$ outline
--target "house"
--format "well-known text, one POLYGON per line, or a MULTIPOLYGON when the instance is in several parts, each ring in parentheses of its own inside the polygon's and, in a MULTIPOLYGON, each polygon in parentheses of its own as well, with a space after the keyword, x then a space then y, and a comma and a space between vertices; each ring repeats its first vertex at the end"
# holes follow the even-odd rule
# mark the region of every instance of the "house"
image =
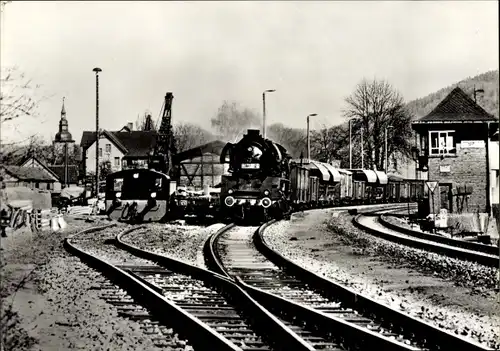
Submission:
POLYGON ((53 180, 53 183, 49 184, 49 187, 45 189, 52 192, 56 192, 56 193, 61 191, 62 185, 61 181, 58 175, 53 171, 43 162, 34 156, 28 156, 21 160, 16 166, 23 168, 30 168, 35 169, 44 174, 49 178, 53 180))
POLYGON ((8 166, 6 165, 1 167, 1 172, 3 179, 3 183, 7 187, 26 187, 30 189, 50 190, 54 190, 54 184, 57 183, 57 178, 52 175, 43 169, 35 167, 8 166))
MULTIPOLYGON (((129 124, 118 131, 101 131, 99 141, 99 164, 109 162, 110 172, 116 172, 123 168, 140 167, 147 167, 149 155, 156 145, 156 139, 157 133, 154 131, 134 131, 131 123, 127 123, 129 124)), ((83 160, 82 164, 83 170, 83 174, 87 177, 95 173, 96 165, 96 131, 84 131, 82 137, 80 145, 82 150, 83 160)))
POLYGON ((430 189, 432 194, 430 198, 435 213, 444 208, 451 212, 482 212, 491 213, 492 204, 498 203, 499 182, 498 149, 498 118, 488 113, 461 89, 457 87, 427 115, 412 123, 412 127, 418 135, 419 169, 424 172, 422 179, 426 179, 430 182, 437 182, 435 189, 430 189))
MULTIPOLYGON (((60 193, 65 180, 65 165, 47 165, 34 156, 30 156, 22 160, 16 166, 31 168, 35 168, 40 170, 49 176, 54 180, 53 186, 51 189, 47 189, 54 193, 60 193)), ((78 165, 68 165, 68 186, 73 187, 78 185, 78 165)))

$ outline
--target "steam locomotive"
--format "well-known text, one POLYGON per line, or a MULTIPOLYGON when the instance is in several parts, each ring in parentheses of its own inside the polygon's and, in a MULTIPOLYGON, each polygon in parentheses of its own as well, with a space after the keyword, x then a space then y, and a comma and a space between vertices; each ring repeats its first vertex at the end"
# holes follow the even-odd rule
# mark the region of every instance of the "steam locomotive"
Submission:
POLYGON ((289 163, 290 157, 284 147, 270 140, 263 138, 258 131, 250 129, 237 144, 228 143, 223 149, 220 158, 220 163, 229 163, 229 175, 222 175, 220 199, 221 203, 221 217, 242 220, 248 218, 260 218, 264 220, 271 218, 289 218, 291 209, 288 201, 290 189, 290 172, 289 163))

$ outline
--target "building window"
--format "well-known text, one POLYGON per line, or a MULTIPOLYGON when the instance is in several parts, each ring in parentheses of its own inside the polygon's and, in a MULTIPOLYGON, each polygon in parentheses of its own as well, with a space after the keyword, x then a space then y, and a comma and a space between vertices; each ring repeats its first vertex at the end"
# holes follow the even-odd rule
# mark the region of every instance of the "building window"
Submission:
POLYGON ((52 184, 51 183, 47 183, 47 190, 52 190, 52 184))
POLYGON ((38 188, 40 187, 40 183, 39 182, 35 182, 35 188, 39 189, 38 188))
POLYGON ((117 167, 119 167, 120 163, 120 159, 119 157, 115 157, 114 160, 116 168, 117 167))
POLYGON ((102 157, 102 148, 99 148, 99 157, 102 157))
POLYGON ((454 136, 456 131, 429 131, 429 149, 430 155, 437 155, 456 154, 456 141, 454 136))
POLYGON ((107 143, 109 144, 106 144, 106 150, 105 148, 106 152, 107 153, 111 153, 111 144, 107 143))

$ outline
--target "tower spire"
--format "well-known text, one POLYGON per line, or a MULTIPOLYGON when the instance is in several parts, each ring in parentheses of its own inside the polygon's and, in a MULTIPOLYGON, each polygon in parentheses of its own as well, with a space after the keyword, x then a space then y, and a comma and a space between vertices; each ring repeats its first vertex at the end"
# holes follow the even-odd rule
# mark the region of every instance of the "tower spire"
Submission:
POLYGON ((61 118, 65 118, 66 117, 65 104, 65 97, 63 97, 62 102, 61 118))

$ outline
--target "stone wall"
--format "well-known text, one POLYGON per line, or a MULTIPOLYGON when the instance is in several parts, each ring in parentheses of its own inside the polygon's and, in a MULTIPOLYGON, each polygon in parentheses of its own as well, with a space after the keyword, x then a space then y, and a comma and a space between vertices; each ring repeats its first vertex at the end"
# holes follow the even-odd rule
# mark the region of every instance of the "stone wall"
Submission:
MULTIPOLYGON (((456 156, 448 157, 429 157, 429 181, 437 180, 441 184, 451 183, 453 189, 462 185, 472 185, 473 191, 468 200, 468 209, 464 208, 465 212, 486 212, 486 197, 488 193, 487 185, 486 156, 486 147, 463 148, 458 142, 456 156)), ((440 199, 439 188, 436 188, 434 195, 435 211, 439 212, 440 199)), ((456 209, 456 197, 453 197, 453 203, 452 208, 455 213, 456 209)))

